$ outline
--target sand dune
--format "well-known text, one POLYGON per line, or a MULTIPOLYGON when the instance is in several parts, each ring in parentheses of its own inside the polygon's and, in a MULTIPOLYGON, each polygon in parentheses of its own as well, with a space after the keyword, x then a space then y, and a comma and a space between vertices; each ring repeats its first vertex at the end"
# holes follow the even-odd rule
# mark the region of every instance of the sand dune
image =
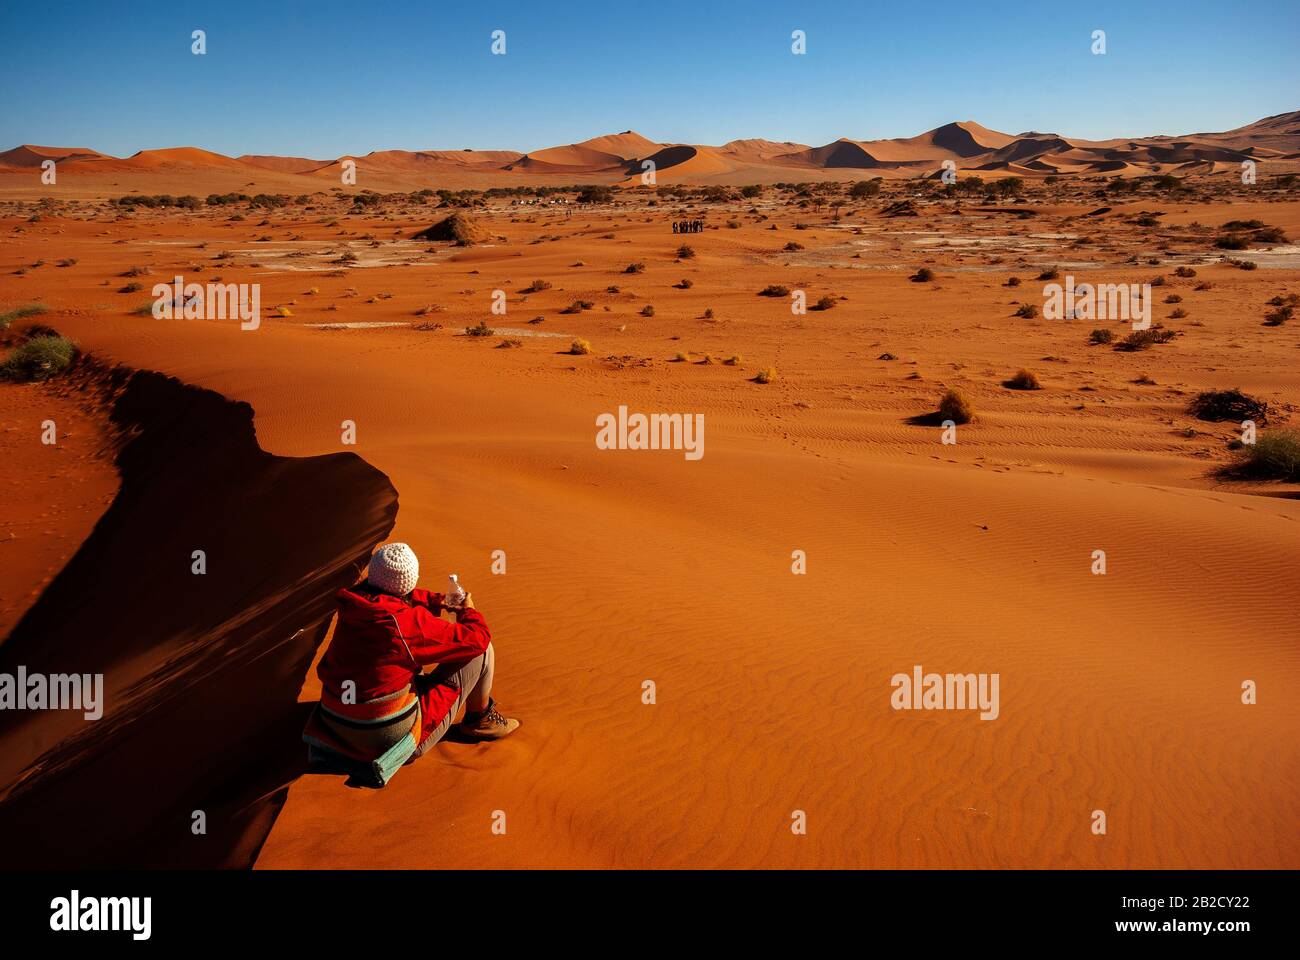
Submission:
MULTIPOLYGON (((1037 184, 1022 207, 934 203, 887 182, 884 195, 834 215, 799 205, 796 190, 705 207, 710 223, 683 261, 667 222, 691 214, 672 200, 522 216, 504 200, 482 210, 494 244, 407 255, 429 212, 413 204, 332 224, 334 210, 287 208, 233 223, 225 209, 184 217, 153 210, 123 221, 89 203, 70 216, 6 217, 22 241, 0 246, 0 294, 7 304, 43 297, 54 309, 46 319, 100 357, 192 383, 202 417, 168 393, 147 405, 200 429, 167 429, 146 470, 127 470, 114 507, 0 650, 6 668, 43 650, 108 668, 142 733, 236 719, 235 736, 202 743, 211 773, 178 761, 174 784, 145 766, 164 734, 136 742, 125 722, 80 739, 54 721, 0 728, 9 767, 12 849, 35 858, 43 823, 85 817, 67 862, 248 863, 260 866, 543 866, 1300 867, 1300 655, 1294 647, 1300 484, 1225 484, 1212 476, 1237 425, 1194 420, 1186 402, 1202 388, 1238 386, 1273 403, 1283 424, 1294 425, 1300 402, 1293 331, 1259 323, 1268 298, 1295 290, 1300 273, 1284 252, 1252 272, 1233 268, 1212 246, 1217 224, 1254 218, 1300 234, 1300 204, 1233 194, 1214 202, 1141 198, 1107 202, 1037 184), (317 692, 310 664, 328 588, 370 544, 390 536, 416 545, 429 583, 458 570, 491 624, 499 654, 499 698, 526 726, 493 747, 445 743, 378 792, 348 788, 340 776, 302 775, 295 723, 317 692), (1143 354, 1088 345, 1090 324, 1015 318, 1016 304, 1041 297, 1040 270, 1066 260, 1081 282, 1167 280, 1187 318, 1160 303, 1155 317, 1181 335, 1143 354), (198 261, 232 280, 260 282, 268 317, 252 334, 220 321, 154 321, 105 289, 132 263, 167 277, 198 261), (890 709, 890 676, 918 664, 937 670, 1000 672, 1001 717, 890 709), (593 418, 616 407, 706 414, 707 455, 597 450, 593 418), (207 804, 223 827, 209 848, 119 847, 106 819, 189 828, 178 812, 207 804), (398 258, 386 269, 275 270, 277 258, 357 242, 398 258), (953 447, 916 421, 949 385, 968 393, 979 414, 953 447), (136 813, 108 789, 107 749, 123 751, 150 801, 136 813), (511 350, 460 331, 482 319, 507 329, 541 316, 540 332, 511 350), (785 300, 757 295, 773 282, 832 297, 833 309, 794 316, 785 300), (197 540, 216 542, 209 579, 196 586, 184 560, 197 540), (149 605, 156 591, 185 598, 145 624, 110 612, 149 605), (1020 366, 1038 372, 1043 390, 1009 391, 1002 382, 1020 366), (316 330, 329 320, 397 324, 391 328, 316 330), (144 566, 176 578, 150 588, 130 575, 144 566), (507 291, 508 317, 487 313, 492 290, 507 291), (809 835, 790 834, 791 811, 807 811, 809 835), (572 336, 592 341, 587 357, 561 352, 572 336), (1242 680, 1259 683, 1259 704, 1240 704, 1242 680), (1091 835, 1089 816, 1107 810, 1109 835, 1091 835), (357 446, 339 444, 343 419, 357 423, 357 446), (1110 558, 1106 577, 1088 570, 1097 548, 1110 558), (510 818, 506 837, 488 830, 496 809, 510 818), (794 549, 807 551, 808 574, 791 574, 794 549), (492 551, 507 552, 507 574, 491 573, 492 551), (907 279, 923 263, 937 273, 931 284, 907 279), (1131 222, 1147 210, 1161 214, 1157 229, 1131 222), (766 386, 751 379, 770 364, 780 375, 766 386), (640 701, 646 679, 658 685, 653 707, 640 701), (248 698, 207 697, 248 683, 248 698), (916 217, 883 215, 904 200, 916 217), (579 297, 594 309, 563 313, 579 297)), ((14 594, 40 567, 4 564, 4 596, 14 594)))
MULTIPOLYGON (((1027 176, 1076 173, 1133 176, 1160 173, 1193 162, 1230 164, 1253 158, 1287 172, 1300 156, 1300 111, 1267 118, 1226 132, 1089 141, 1047 133, 1004 134, 971 121, 949 123, 913 137, 865 141, 844 137, 818 147, 756 139, 733 140, 721 146, 657 143, 631 130, 523 153, 506 150, 381 150, 353 158, 358 181, 346 189, 387 191, 587 183, 632 183, 643 159, 654 158, 667 183, 737 184, 882 175, 889 177, 929 176, 947 160, 964 169, 1027 176)), ((127 191, 173 192, 188 179, 188 193, 224 192, 247 186, 261 192, 313 193, 326 181, 341 182, 342 159, 316 161, 305 158, 251 155, 234 158, 192 147, 142 151, 124 160, 85 149, 21 146, 0 155, 0 192, 16 195, 43 159, 57 159, 61 177, 55 193, 116 195, 127 191)))
POLYGON ((33 671, 105 674, 104 718, 90 725, 69 711, 0 712, 0 838, 9 867, 55 868, 95 862, 124 866, 246 866, 251 863, 290 781, 306 768, 297 739, 305 715, 291 701, 327 625, 331 588, 351 582, 371 543, 391 527, 396 498, 385 477, 350 452, 302 460, 273 456, 257 448, 250 408, 157 374, 87 365, 74 375, 82 390, 99 398, 114 428, 121 488, 92 532, 0 646, 0 671, 12 674, 20 664, 33 671), (208 831, 199 837, 189 829, 194 809, 206 811, 208 831), (192 552, 199 547, 206 554, 206 573, 194 575, 192 552), (292 550, 265 550, 268 542, 298 545, 292 550), (322 510, 339 520, 322 525, 322 510), (48 841, 57 822, 59 843, 48 841))

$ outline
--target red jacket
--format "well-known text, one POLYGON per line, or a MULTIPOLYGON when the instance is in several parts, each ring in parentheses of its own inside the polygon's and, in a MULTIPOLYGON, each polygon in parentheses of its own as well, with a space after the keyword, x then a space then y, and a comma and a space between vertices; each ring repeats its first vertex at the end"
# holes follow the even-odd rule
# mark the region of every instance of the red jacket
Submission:
MULTIPOLYGON (((406 599, 374 591, 364 582, 358 586, 338 590, 338 618, 331 642, 316 671, 328 696, 339 697, 345 680, 355 682, 355 700, 360 703, 404 690, 426 666, 443 663, 460 664, 484 653, 492 638, 485 620, 476 610, 467 607, 460 615, 460 623, 447 622, 440 617, 443 595, 416 588, 406 599)), ((420 694, 423 732, 436 726, 453 706, 459 693, 454 687, 431 685, 420 694)))

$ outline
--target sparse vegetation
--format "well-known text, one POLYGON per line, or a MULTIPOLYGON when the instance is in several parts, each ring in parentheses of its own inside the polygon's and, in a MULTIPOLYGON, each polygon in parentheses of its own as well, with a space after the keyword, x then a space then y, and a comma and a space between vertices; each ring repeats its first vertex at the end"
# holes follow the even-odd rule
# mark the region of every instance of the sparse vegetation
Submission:
POLYGON ((495 331, 484 321, 481 319, 477 325, 465 327, 465 335, 473 337, 488 337, 493 336, 495 331))
POLYGON ((589 341, 579 338, 575 338, 570 345, 569 353, 575 355, 585 355, 591 353, 592 347, 589 341))
POLYGON ((1268 404, 1243 393, 1237 388, 1226 390, 1218 390, 1201 392, 1192 400, 1188 407, 1188 412, 1201 420, 1212 422, 1253 420, 1258 424, 1266 424, 1269 413, 1268 404))
POLYGON ((784 297, 790 295, 790 289, 785 286, 777 284, 771 284, 759 291, 759 296, 774 297, 784 297))
POLYGON ((1090 335, 1089 342, 1095 345, 1111 344, 1114 339, 1114 334, 1111 330, 1103 328, 1093 329, 1090 335))
POLYGON ((645 264, 641 262, 632 262, 626 267, 623 272, 629 274, 638 274, 644 272, 645 268, 645 264))
POLYGON ((530 285, 522 289, 522 293, 528 294, 540 292, 551 288, 552 284, 548 281, 541 279, 534 279, 530 285))
POLYGON ((760 370, 753 379, 755 383, 764 384, 768 384, 773 382, 777 377, 777 373, 775 367, 767 367, 760 370))
POLYGON ((1015 312, 1014 316, 1021 318, 1026 318, 1031 319, 1037 317, 1039 312, 1036 305, 1028 303, 1021 303, 1015 312))
POLYGON ((43 381, 66 369, 74 360, 77 352, 75 343, 51 332, 27 339, 12 350, 0 365, 0 380, 19 382, 43 381))
POLYGON ((42 304, 34 303, 22 306, 0 314, 0 330, 7 329, 13 322, 23 319, 48 313, 49 308, 42 304))
POLYGON ((1243 444, 1237 451, 1236 460, 1221 471, 1222 475, 1233 479, 1276 480, 1291 482, 1300 482, 1300 434, 1293 432, 1261 433, 1254 444, 1243 444))
POLYGON ((1041 389, 1041 384, 1035 375, 1031 372, 1025 369, 1021 369, 1013 376, 1002 384, 1007 388, 1015 390, 1037 390, 1041 389))
POLYGON ((1174 331, 1167 330, 1157 326, 1148 329, 1135 331, 1131 333, 1116 345, 1115 349, 1125 352, 1134 352, 1149 349, 1152 345, 1170 342, 1176 335, 1174 331))
POLYGON ((943 420, 950 420, 957 424, 967 424, 974 418, 974 410, 968 399, 961 391, 954 388, 948 388, 941 398, 938 407, 938 416, 943 420))
POLYGON ((474 218, 459 211, 452 214, 435 224, 415 234, 414 239, 430 241, 448 241, 463 247, 486 241, 489 237, 489 231, 474 218))
POLYGON ((913 282, 921 283, 924 282, 932 282, 935 278, 935 274, 929 267, 922 267, 915 272, 909 279, 913 282))
POLYGON ((680 259, 690 259, 696 257, 696 251, 690 245, 682 244, 677 251, 677 257, 680 259))

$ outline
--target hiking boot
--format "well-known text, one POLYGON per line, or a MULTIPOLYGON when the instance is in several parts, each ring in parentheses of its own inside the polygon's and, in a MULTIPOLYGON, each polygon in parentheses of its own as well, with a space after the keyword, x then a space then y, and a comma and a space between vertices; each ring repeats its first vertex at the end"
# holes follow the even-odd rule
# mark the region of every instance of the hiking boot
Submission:
POLYGON ((496 708, 495 700, 490 700, 487 710, 481 713, 467 711, 459 726, 460 732, 468 738, 481 741, 490 741, 502 739, 517 730, 521 724, 518 719, 504 717, 496 708))

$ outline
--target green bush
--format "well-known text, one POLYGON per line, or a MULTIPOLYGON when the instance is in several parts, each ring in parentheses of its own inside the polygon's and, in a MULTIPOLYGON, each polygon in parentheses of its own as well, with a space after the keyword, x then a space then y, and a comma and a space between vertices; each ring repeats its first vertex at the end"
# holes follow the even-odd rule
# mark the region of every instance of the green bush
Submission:
POLYGON ((28 340, 13 350, 0 366, 0 379, 19 382, 43 381, 66 369, 76 356, 77 349, 75 343, 59 335, 43 335, 28 340))
POLYGON ((1300 435, 1292 432, 1260 434, 1253 445, 1242 445, 1237 454, 1237 461, 1229 466, 1225 472, 1230 475, 1245 479, 1265 479, 1300 482, 1300 435))
POLYGON ((0 330, 7 329, 14 321, 47 313, 49 308, 41 304, 33 303, 0 314, 0 330))

